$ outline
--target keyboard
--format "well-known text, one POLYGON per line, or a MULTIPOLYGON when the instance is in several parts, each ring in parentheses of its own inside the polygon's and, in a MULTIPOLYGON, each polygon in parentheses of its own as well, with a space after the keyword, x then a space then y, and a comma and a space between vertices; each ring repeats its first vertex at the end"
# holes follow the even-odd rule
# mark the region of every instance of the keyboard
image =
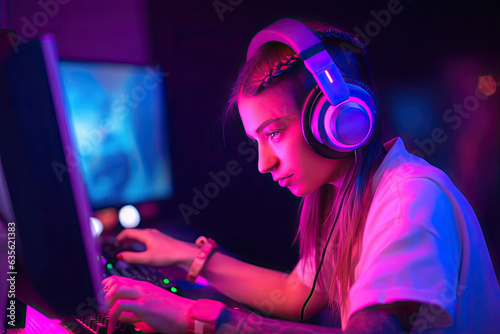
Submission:
MULTIPOLYGON (((101 248, 102 252, 101 261, 104 269, 104 273, 106 277, 114 275, 125 277, 137 280, 149 282, 178 295, 182 295, 182 291, 178 284, 174 283, 174 280, 166 275, 158 268, 150 266, 127 263, 116 258, 117 254, 124 250, 139 251, 142 249, 135 247, 124 248, 114 245, 113 240, 101 241, 101 248)), ((96 314, 67 318, 62 321, 62 325, 72 333, 91 334, 106 334, 109 321, 108 315, 104 313, 98 313, 96 314)), ((113 334, 139 334, 144 333, 131 324, 118 322, 117 328, 113 331, 113 334)))
MULTIPOLYGON (((107 329, 109 322, 109 316, 105 313, 98 313, 98 314, 79 316, 75 318, 71 319, 66 319, 62 321, 62 325, 71 333, 92 334, 107 334, 107 329)), ((113 334, 139 334, 144 333, 137 329, 133 324, 129 324, 121 322, 118 322, 117 327, 113 332, 113 334)))
POLYGON ((120 252, 126 250, 131 250, 130 248, 126 249, 117 246, 110 242, 102 243, 102 256, 101 261, 104 266, 104 272, 107 277, 114 275, 125 277, 141 281, 146 281, 158 286, 178 295, 182 295, 180 287, 176 284, 173 283, 173 279, 171 277, 167 277, 159 268, 143 265, 131 264, 118 260, 115 256, 120 252))

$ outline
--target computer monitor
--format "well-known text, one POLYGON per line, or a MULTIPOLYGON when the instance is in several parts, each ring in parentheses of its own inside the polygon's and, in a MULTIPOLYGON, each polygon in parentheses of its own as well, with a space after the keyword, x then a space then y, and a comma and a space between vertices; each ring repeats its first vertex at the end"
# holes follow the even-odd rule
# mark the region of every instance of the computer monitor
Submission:
POLYGON ((95 312, 104 310, 103 295, 100 282, 103 277, 98 241, 91 233, 90 218, 91 210, 78 161, 74 157, 74 141, 60 85, 59 59, 53 36, 48 35, 17 45, 17 51, 12 50, 0 61, 0 156, 5 178, 0 197, 0 215, 9 222, 14 222, 16 237, 15 250, 17 267, 15 297, 50 317, 57 318, 95 312))
POLYGON ((80 61, 60 61, 60 68, 64 91, 68 102, 69 114, 76 136, 78 160, 80 160, 91 203, 93 209, 97 209, 156 201, 168 200, 173 194, 173 182, 167 131, 165 97, 165 74, 156 66, 80 61))

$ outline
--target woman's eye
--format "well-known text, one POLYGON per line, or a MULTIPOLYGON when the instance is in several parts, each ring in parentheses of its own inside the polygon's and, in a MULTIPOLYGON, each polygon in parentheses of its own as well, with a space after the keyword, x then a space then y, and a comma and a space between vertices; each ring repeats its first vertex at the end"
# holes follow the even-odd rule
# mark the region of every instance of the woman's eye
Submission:
POLYGON ((267 133, 266 134, 267 137, 271 140, 277 140, 280 134, 280 130, 274 130, 276 131, 271 131, 267 133))

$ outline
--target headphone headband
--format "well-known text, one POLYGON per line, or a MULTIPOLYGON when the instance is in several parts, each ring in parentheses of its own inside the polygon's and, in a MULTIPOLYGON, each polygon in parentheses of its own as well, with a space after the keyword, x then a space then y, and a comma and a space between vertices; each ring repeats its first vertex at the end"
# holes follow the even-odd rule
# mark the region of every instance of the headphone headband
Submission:
POLYGON ((260 46, 268 42, 274 41, 283 43, 291 47, 303 60, 306 67, 311 73, 321 89, 331 104, 335 106, 340 104, 349 98, 349 92, 342 78, 341 73, 331 58, 321 40, 305 25, 297 20, 285 18, 273 23, 256 34, 250 43, 247 54, 247 60, 254 56, 260 46))

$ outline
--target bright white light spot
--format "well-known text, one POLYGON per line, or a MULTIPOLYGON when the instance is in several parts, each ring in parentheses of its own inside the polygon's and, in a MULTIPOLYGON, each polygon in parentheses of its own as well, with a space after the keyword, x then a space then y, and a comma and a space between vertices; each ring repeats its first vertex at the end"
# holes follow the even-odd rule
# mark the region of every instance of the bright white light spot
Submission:
POLYGON ((333 80, 330 75, 328 71, 326 69, 325 72, 331 84, 332 82, 333 84, 333 80))
POLYGON ((94 237, 98 237, 102 232, 103 230, 103 226, 102 222, 98 219, 94 217, 90 217, 91 229, 91 231, 94 237))
POLYGON ((132 205, 126 205, 119 210, 119 220, 121 225, 125 228, 134 228, 138 226, 140 222, 140 215, 137 209, 132 205))

